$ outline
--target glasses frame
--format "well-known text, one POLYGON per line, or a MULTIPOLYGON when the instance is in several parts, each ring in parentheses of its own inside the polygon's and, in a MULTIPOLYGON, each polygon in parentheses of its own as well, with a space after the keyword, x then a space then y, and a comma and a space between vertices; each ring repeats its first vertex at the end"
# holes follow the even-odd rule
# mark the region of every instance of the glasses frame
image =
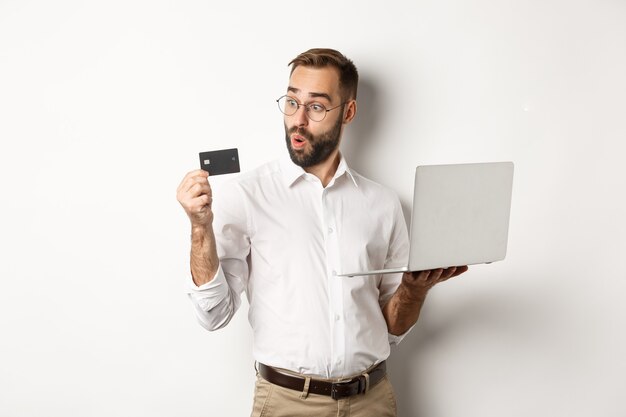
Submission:
POLYGON ((319 122, 323 121, 326 117, 327 113, 344 105, 349 102, 347 101, 343 102, 336 106, 328 109, 321 103, 313 103, 305 104, 299 103, 297 99, 289 95, 284 95, 275 100, 276 101, 279 109, 284 115, 288 116, 292 116, 296 114, 301 107, 305 107, 305 114, 309 120, 315 122, 319 122), (294 100, 297 106, 296 110, 290 114, 286 113, 281 109, 280 102, 284 98, 288 98, 294 100), (323 117, 319 120, 313 120, 309 114, 309 108, 314 104, 323 107, 324 111, 323 117))

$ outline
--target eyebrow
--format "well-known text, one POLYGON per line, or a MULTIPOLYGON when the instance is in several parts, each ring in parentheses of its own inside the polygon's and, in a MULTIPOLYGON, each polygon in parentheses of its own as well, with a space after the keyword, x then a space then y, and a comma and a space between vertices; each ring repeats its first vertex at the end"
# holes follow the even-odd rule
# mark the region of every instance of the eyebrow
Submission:
MULTIPOLYGON (((328 102, 332 103, 332 99, 331 99, 330 95, 325 93, 312 92, 308 94, 308 96, 314 98, 325 98, 329 101, 328 102)), ((291 92, 296 93, 296 94, 301 92, 301 90, 297 88, 289 86, 287 91, 291 92)))

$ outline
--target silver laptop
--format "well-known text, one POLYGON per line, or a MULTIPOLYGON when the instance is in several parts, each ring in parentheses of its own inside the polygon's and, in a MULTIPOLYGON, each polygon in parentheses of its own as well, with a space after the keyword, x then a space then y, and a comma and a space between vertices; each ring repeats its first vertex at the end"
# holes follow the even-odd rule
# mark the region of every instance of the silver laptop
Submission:
POLYGON ((354 276, 426 270, 439 268, 495 262, 506 258, 514 165, 511 161, 482 163, 418 166, 416 170, 410 230, 410 243, 408 264, 397 268, 366 271, 356 271, 338 274, 340 276, 354 276))

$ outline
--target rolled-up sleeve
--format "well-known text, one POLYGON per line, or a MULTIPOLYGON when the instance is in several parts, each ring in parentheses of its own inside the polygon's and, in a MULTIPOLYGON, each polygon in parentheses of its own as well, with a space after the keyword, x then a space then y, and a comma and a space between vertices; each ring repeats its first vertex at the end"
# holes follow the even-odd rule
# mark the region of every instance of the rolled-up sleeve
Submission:
POLYGON ((216 274, 210 282, 197 287, 190 276, 188 280, 187 293, 199 323, 206 329, 210 331, 220 329, 228 324, 241 304, 241 295, 247 286, 248 276, 248 264, 247 259, 250 249, 250 245, 247 210, 236 183, 232 181, 214 192, 213 203, 212 207, 214 215, 213 228, 215 236, 220 264, 216 274))

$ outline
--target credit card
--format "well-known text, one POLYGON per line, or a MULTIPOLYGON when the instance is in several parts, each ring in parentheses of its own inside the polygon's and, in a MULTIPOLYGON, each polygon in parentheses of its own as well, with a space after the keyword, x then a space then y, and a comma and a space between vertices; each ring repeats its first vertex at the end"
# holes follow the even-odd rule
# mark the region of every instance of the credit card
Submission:
POLYGON ((228 149, 204 152, 199 153, 200 165, 201 169, 207 171, 211 176, 225 174, 240 172, 240 167, 239 162, 238 151, 237 147, 232 149, 228 149))

